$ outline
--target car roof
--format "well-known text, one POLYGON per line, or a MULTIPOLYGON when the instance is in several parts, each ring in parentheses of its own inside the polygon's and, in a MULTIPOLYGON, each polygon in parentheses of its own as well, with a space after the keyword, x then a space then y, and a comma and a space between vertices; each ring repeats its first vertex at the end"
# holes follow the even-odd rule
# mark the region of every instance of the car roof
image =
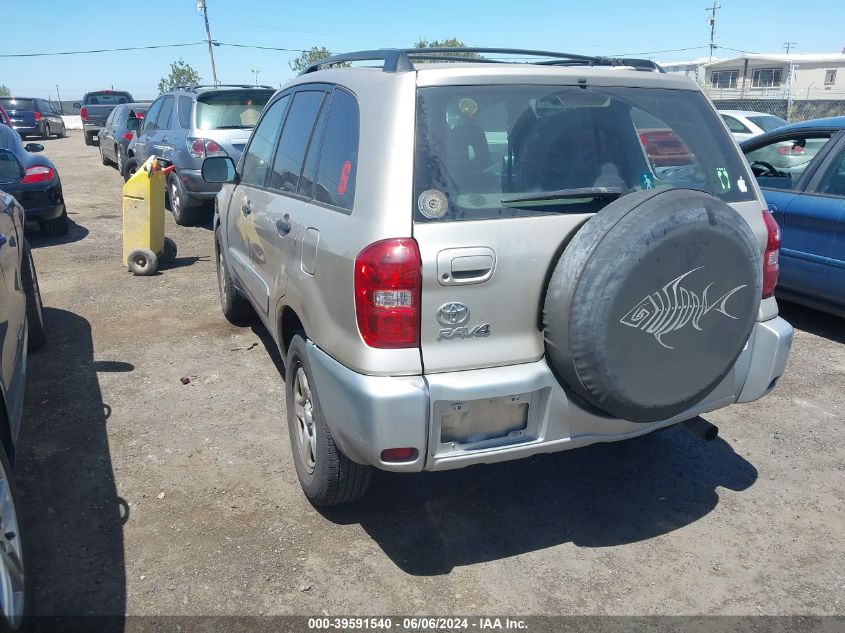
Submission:
POLYGON ((817 119, 815 119, 789 124, 771 132, 786 132, 794 130, 817 129, 845 129, 845 116, 839 116, 817 119))
POLYGON ((720 114, 724 114, 741 117, 769 116, 773 116, 777 118, 782 118, 769 113, 756 111, 734 110, 720 109, 718 111, 720 114))
POLYGON ((415 75, 418 86, 458 84, 462 82, 473 84, 506 83, 577 84, 581 79, 594 85, 644 87, 689 90, 700 90, 692 79, 679 74, 642 71, 627 67, 558 66, 517 63, 493 63, 433 62, 418 65, 414 70, 401 72, 384 72, 380 67, 362 66, 339 68, 333 67, 299 75, 283 86, 283 89, 306 83, 330 83, 342 85, 354 90, 386 81, 401 81, 410 74, 415 75))

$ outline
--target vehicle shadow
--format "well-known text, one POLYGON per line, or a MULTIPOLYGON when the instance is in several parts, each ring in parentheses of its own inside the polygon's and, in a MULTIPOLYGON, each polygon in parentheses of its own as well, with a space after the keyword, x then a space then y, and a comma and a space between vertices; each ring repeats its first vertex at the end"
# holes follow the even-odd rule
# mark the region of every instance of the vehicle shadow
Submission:
POLYGON ((379 473, 368 496, 356 505, 320 510, 327 519, 342 524, 359 523, 399 568, 412 575, 447 575, 454 567, 501 559, 570 542, 580 547, 609 547, 647 540, 691 524, 712 511, 720 501, 715 489, 720 486, 737 491, 748 489, 757 479, 757 470, 720 438, 705 444, 678 426, 624 442, 601 444, 525 460, 437 473, 408 474, 379 473))
POLYGON ((67 234, 58 236, 48 236, 40 230, 36 222, 28 222, 26 232, 32 248, 36 248, 76 242, 85 238, 89 235, 89 230, 72 219, 72 214, 69 213, 69 229, 67 234))
POLYGON ((823 337, 841 344, 845 344, 845 320, 835 315, 786 301, 778 298, 779 315, 792 324, 795 329, 805 331, 818 336, 823 337))
POLYGON ((44 308, 44 317, 49 337, 46 350, 30 356, 24 417, 18 443, 16 478, 22 495, 21 521, 26 553, 26 564, 32 592, 32 614, 40 617, 35 623, 37 630, 58 630, 45 616, 102 615, 118 616, 98 623, 98 631, 123 631, 126 596, 123 527, 129 517, 129 506, 117 493, 106 427, 112 408, 102 400, 97 373, 134 371, 134 365, 117 361, 98 361, 94 359, 90 324, 77 314, 59 309, 44 308))
POLYGON ((178 256, 170 261, 162 260, 157 270, 162 271, 181 268, 190 266, 200 261, 204 262, 209 260, 209 256, 204 255, 202 256, 186 256, 182 257, 178 256))

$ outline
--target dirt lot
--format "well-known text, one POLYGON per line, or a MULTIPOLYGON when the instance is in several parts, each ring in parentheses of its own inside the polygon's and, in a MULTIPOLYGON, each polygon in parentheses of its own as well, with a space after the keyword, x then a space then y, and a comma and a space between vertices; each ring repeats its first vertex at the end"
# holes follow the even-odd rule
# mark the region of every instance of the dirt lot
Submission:
POLYGON ((133 278, 120 263, 121 179, 75 131, 69 138, 44 142, 62 177, 73 230, 61 240, 32 235, 50 336, 47 348, 31 357, 18 469, 36 612, 43 614, 552 614, 842 614, 845 591, 845 437, 845 328, 842 320, 786 304, 782 312, 798 327, 790 366, 777 392, 762 401, 717 412, 709 418, 721 428, 720 439, 705 445, 678 427, 635 440, 511 463, 436 474, 379 476, 367 500, 356 507, 320 513, 300 493, 288 446, 281 361, 261 326, 237 328, 224 321, 218 304, 210 227, 180 228, 168 214, 167 232, 179 245, 178 262, 155 277, 133 278))

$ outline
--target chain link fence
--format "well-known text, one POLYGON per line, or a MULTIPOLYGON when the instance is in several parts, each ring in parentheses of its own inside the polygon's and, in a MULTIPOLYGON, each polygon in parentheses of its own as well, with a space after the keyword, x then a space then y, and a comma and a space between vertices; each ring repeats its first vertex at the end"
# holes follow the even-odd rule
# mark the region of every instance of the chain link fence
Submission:
POLYGON ((759 112, 773 115, 791 122, 796 122, 820 118, 839 116, 845 116, 845 98, 821 99, 808 99, 793 95, 791 99, 785 91, 778 95, 755 97, 732 97, 726 96, 718 89, 704 90, 718 110, 741 110, 759 112))

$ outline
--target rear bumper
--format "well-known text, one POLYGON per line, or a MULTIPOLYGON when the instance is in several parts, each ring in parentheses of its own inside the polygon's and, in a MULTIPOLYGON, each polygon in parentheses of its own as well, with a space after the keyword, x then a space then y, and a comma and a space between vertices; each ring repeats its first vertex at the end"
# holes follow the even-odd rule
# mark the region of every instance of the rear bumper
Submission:
POLYGON ((38 127, 17 126, 13 125, 13 129, 21 136, 41 134, 41 129, 38 127))
POLYGON ((572 400, 558 382, 544 359, 519 365, 421 376, 381 377, 358 374, 336 361, 312 343, 308 344, 308 354, 323 411, 337 445, 354 461, 393 471, 447 470, 479 463, 491 463, 528 457, 535 454, 561 451, 600 442, 618 441, 645 434, 735 402, 751 402, 770 392, 784 371, 792 341, 792 327, 780 317, 758 323, 733 369, 708 397, 684 413, 667 420, 644 424, 604 417, 581 407, 572 400), (527 406, 527 420, 522 428, 492 439, 455 441, 442 435, 444 416, 458 416, 476 403, 493 401, 495 406, 527 406), (385 462, 380 458, 384 448, 416 448, 416 458, 403 462, 385 462))
POLYGON ((83 123, 83 131, 88 134, 92 134, 99 135, 100 132, 103 126, 98 124, 87 123, 83 123))
POLYGON ((178 171, 179 176, 186 190, 191 197, 204 200, 213 200, 221 189, 222 185, 218 183, 210 183, 202 179, 201 170, 187 169, 183 169, 178 171))
POLYGON ((56 184, 44 189, 32 189, 19 191, 14 194, 25 211, 26 220, 49 220, 57 218, 66 210, 60 185, 56 184))

